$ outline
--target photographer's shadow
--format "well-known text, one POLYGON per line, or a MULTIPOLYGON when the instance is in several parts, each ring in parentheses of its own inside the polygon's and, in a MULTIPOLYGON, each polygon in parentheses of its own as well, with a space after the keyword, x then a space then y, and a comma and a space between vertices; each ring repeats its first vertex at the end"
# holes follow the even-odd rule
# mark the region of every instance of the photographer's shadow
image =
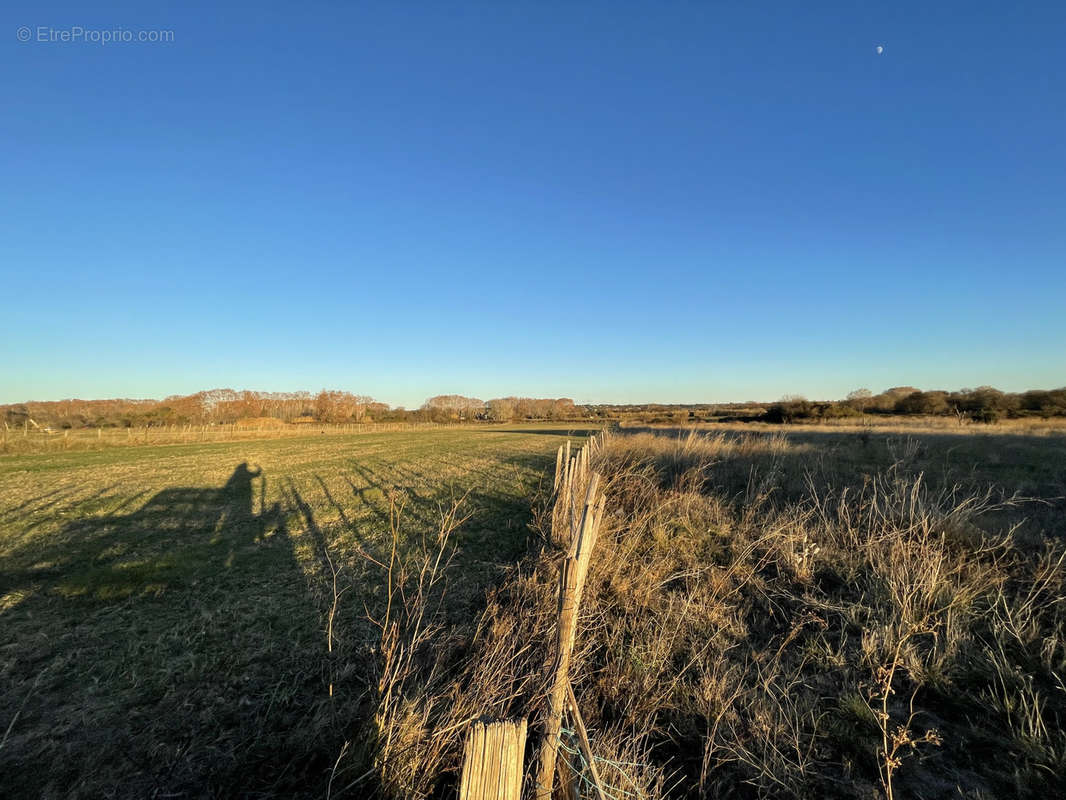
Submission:
POLYGON ((0 758, 0 771, 12 785, 41 794, 77 792, 78 777, 92 772, 121 778, 128 797, 166 790, 197 796, 246 791, 259 780, 272 785, 282 776, 295 782, 320 767, 313 741, 303 750, 289 741, 296 719, 305 719, 324 698, 325 644, 309 579, 297 558, 281 504, 266 505, 266 478, 260 469, 241 462, 222 486, 163 489, 133 513, 78 517, 50 537, 28 537, 0 566, 0 594, 25 598, 5 611, 0 646, 20 677, 36 674, 36 681, 17 681, 7 699, 0 698, 0 718, 10 719, 9 700, 27 698, 0 758), (285 692, 269 704, 258 700, 283 685, 285 692), (48 775, 38 772, 41 757, 50 765, 48 775), (72 664, 77 664, 77 680, 70 681, 72 664), (233 754, 220 762, 217 752, 233 754))

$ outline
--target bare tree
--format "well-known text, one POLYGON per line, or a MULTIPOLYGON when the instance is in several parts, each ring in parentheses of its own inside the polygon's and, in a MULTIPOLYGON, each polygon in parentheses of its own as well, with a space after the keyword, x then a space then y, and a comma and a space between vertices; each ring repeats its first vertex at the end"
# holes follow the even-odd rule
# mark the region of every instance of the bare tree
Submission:
POLYGON ((862 414, 863 425, 866 425, 865 411, 873 395, 870 389, 866 388, 860 388, 850 392, 847 396, 847 400, 850 405, 862 414))

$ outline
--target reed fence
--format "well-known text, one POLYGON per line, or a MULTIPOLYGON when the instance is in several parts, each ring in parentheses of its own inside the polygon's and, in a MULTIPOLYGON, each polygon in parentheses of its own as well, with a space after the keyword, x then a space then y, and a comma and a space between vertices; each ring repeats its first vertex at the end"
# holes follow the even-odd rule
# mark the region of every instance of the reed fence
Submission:
MULTIPOLYGON (((584 785, 600 800, 608 800, 596 768, 591 743, 580 714, 572 686, 570 672, 571 656, 578 631, 581 600, 590 562, 603 517, 605 502, 600 475, 592 469, 593 461, 604 445, 606 433, 602 432, 590 438, 576 453, 572 453, 569 441, 557 451, 551 514, 551 540, 554 546, 567 550, 560 571, 555 641, 546 707, 535 713, 539 721, 539 742, 532 791, 537 800, 551 800, 558 772, 561 792, 567 798, 576 797, 584 785), (568 756, 570 747, 562 738, 564 714, 568 714, 573 726, 565 731, 576 734, 578 759, 559 758, 560 749, 568 756)), ((503 789, 483 789, 504 785, 497 775, 502 769, 509 774, 524 774, 524 749, 516 749, 502 738, 486 739, 482 723, 477 723, 468 737, 461 786, 481 786, 482 793, 467 795, 478 800, 510 800, 518 795, 504 793, 503 789)))

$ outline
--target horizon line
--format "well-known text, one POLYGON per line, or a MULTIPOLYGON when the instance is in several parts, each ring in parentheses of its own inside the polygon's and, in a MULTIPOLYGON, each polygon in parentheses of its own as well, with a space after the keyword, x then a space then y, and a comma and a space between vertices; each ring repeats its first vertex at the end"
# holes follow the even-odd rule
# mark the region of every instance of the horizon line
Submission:
MULTIPOLYGON (((681 406, 757 404, 775 403, 791 399, 801 399, 813 402, 829 402, 843 400, 848 397, 832 398, 825 397, 813 398, 802 392, 786 392, 773 399, 758 399, 752 398, 728 400, 673 401, 659 400, 629 401, 613 401, 577 400, 567 395, 551 396, 545 395, 511 394, 498 395, 484 400, 478 397, 457 392, 443 392, 428 396, 417 406, 401 403, 391 403, 369 394, 363 394, 344 389, 324 388, 317 390, 300 389, 273 391, 257 389, 232 389, 228 387, 215 387, 186 394, 169 394, 162 397, 129 397, 115 396, 91 398, 72 396, 53 399, 31 399, 0 402, 0 407, 15 406, 35 403, 92 402, 119 401, 145 403, 160 403, 173 399, 182 399, 212 392, 231 392, 238 394, 249 392, 256 395, 287 395, 306 394, 313 398, 322 392, 336 392, 369 398, 371 402, 385 404, 390 410, 422 408, 427 401, 436 397, 456 396, 487 403, 492 400, 512 398, 545 399, 570 399, 576 406, 645 406, 650 405, 681 406)), ((1037 391, 1054 391, 1066 389, 1066 385, 1051 387, 1032 387, 1017 391, 1002 390, 990 384, 952 389, 937 388, 927 389, 909 384, 900 384, 875 392, 866 387, 858 387, 855 391, 865 390, 876 396, 900 389, 908 388, 921 392, 967 393, 982 389, 991 389, 1007 394, 1021 394, 1037 391)))

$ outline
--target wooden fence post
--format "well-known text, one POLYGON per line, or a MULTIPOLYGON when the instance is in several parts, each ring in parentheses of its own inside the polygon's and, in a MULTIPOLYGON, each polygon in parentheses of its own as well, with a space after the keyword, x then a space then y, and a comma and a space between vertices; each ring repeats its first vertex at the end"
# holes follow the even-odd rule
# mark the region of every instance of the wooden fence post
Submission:
MULTIPOLYGON (((603 509, 603 497, 599 493, 600 474, 594 472, 589 479, 581 522, 574 535, 568 555, 561 568, 555 658, 553 666, 554 675, 543 725, 543 733, 535 790, 536 800, 551 800, 563 712, 569 683, 569 668, 583 589, 592 550, 594 546, 603 509)), ((578 456, 578 463, 588 464, 578 456)))

